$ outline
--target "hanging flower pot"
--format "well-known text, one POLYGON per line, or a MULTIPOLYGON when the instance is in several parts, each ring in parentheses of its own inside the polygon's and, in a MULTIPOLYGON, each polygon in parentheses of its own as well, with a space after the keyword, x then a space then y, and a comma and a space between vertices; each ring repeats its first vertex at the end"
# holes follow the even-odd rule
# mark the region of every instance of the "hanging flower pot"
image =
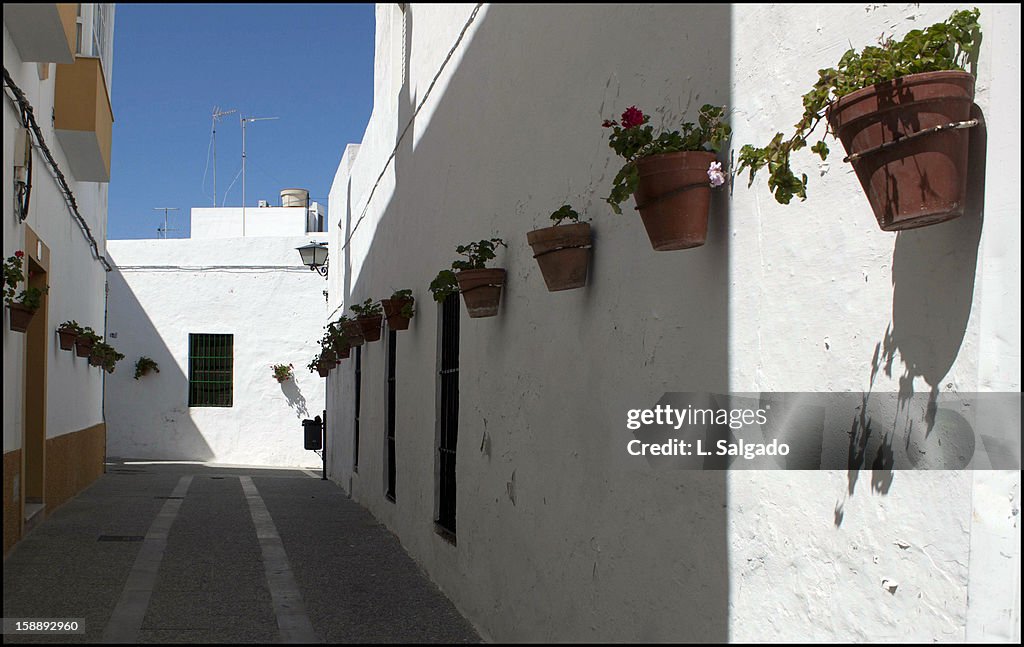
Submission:
POLYGON ((276 364, 271 367, 274 378, 281 384, 294 378, 293 369, 294 368, 292 364, 276 364))
POLYGON ((75 340, 75 352, 78 357, 90 357, 93 345, 94 345, 94 340, 87 336, 79 335, 75 340))
POLYGON ((15 332, 25 333, 27 330, 36 311, 36 308, 30 308, 18 303, 8 303, 9 313, 9 329, 15 332))
POLYGON ((356 319, 363 339, 367 342, 373 342, 379 340, 381 336, 381 327, 383 319, 383 310, 381 304, 370 299, 366 299, 362 304, 352 305, 352 310, 356 315, 356 319))
POLYGON ((371 342, 378 341, 381 337, 381 329, 383 318, 383 314, 377 314, 366 316, 360 316, 355 320, 358 322, 363 338, 367 342, 371 342))
POLYGON ((724 107, 705 104, 699 110, 697 123, 684 122, 679 130, 656 133, 649 123, 650 117, 633 105, 621 114, 621 121, 605 120, 602 127, 611 128, 609 146, 627 161, 614 178, 611 194, 605 199, 616 213, 621 213, 621 204, 633 195, 652 246, 655 251, 678 250, 701 246, 705 243, 712 188, 721 186, 727 180, 715 153, 723 147, 731 135, 731 128, 723 121, 725 114, 724 107))
POLYGON ((959 71, 941 71, 908 75, 861 89, 839 98, 827 109, 826 116, 832 130, 842 142, 881 229, 895 231, 926 226, 962 216, 966 202, 969 129, 964 127, 969 120, 974 97, 975 79, 970 73, 959 71))
POLYGON ((325 360, 320 360, 322 361, 317 362, 317 370, 321 378, 326 378, 334 367, 336 365, 334 361, 329 362, 325 360))
POLYGON ((400 331, 408 329, 410 321, 414 314, 414 299, 411 295, 411 290, 399 290, 394 293, 390 299, 384 299, 380 301, 387 320, 389 330, 400 331))
POLYGON ((94 353, 90 353, 88 361, 89 365, 95 367, 102 366, 102 360, 99 355, 94 353))
POLYGON ((342 359, 346 359, 350 357, 351 349, 351 345, 346 345, 339 349, 337 356, 337 364, 340 364, 342 359))
POLYGON ((637 159, 639 179, 635 195, 638 210, 654 250, 665 251, 693 248, 704 244, 707 236, 708 216, 711 198, 711 185, 708 178, 709 167, 715 160, 715 153, 702 151, 686 151, 653 155, 637 159))
POLYGON ((483 268, 458 271, 455 275, 470 318, 479 318, 495 316, 498 311, 501 293, 506 277, 506 271, 502 269, 483 268))
MULTIPOLYGON (((567 225, 558 224, 554 226, 531 231, 527 233, 527 240, 533 251, 549 291, 558 291, 583 287, 586 283, 591 253, 592 236, 590 223, 575 222, 567 225)), ((558 223, 567 218, 578 222, 579 215, 567 204, 551 215, 551 219, 558 223)))
POLYGON ((65 324, 58 328, 59 346, 62 350, 72 351, 79 333, 77 328, 65 324))
POLYGON ((355 320, 344 320, 342 323, 342 328, 351 346, 361 346, 364 342, 364 340, 361 325, 355 320))
POLYGON ((946 21, 910 31, 901 40, 887 39, 880 47, 871 45, 858 52, 852 49, 844 53, 836 66, 819 70, 819 79, 803 97, 804 114, 787 140, 778 132, 766 146, 745 145, 740 149, 738 171, 749 169, 751 183, 759 170, 766 169, 769 175, 768 184, 779 204, 789 204, 793 197, 807 199, 807 174, 793 172, 791 154, 805 148, 825 161, 831 152, 825 139, 830 132, 837 136, 848 154, 844 161, 851 163, 882 231, 896 231, 934 224, 963 215, 966 200, 969 130, 979 122, 970 118, 976 79, 964 70, 975 57, 981 42, 980 11, 976 9, 955 11, 946 21), (821 122, 829 124, 818 143, 808 144, 821 122))

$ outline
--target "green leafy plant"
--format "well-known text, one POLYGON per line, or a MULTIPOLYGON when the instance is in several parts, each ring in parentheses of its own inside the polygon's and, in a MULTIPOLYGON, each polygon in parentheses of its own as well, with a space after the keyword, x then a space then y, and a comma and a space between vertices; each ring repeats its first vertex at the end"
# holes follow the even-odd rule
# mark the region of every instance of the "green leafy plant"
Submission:
POLYGON ((456 249, 457 253, 466 257, 466 260, 457 260, 452 263, 452 270, 461 270, 484 269, 487 262, 496 258, 495 250, 498 246, 507 247, 504 241, 499 238, 493 238, 471 243, 464 245, 459 245, 456 249))
MULTIPOLYGON (((981 13, 976 9, 955 11, 948 20, 923 29, 911 30, 902 40, 882 39, 878 46, 868 46, 859 53, 852 49, 846 51, 835 68, 820 69, 818 80, 807 94, 803 95, 804 112, 791 137, 784 139, 783 133, 777 133, 766 146, 759 148, 749 144, 741 148, 737 173, 749 168, 748 186, 752 185, 757 172, 767 166, 769 174, 768 185, 778 203, 789 204, 794 195, 806 200, 807 174, 795 175, 790 164, 791 154, 807 146, 809 139, 825 116, 828 108, 834 101, 859 89, 914 73, 955 70, 964 70, 968 62, 976 61, 981 35, 978 20, 981 13)), ((820 139, 809 148, 824 161, 830 153, 824 138, 831 133, 827 123, 820 139)))
POLYGON ((405 300, 399 314, 403 317, 407 319, 413 318, 415 311, 414 305, 415 301, 411 289, 401 289, 393 292, 390 298, 391 301, 405 300))
POLYGON ((147 374, 151 371, 160 372, 157 362, 146 356, 141 356, 136 362, 134 379, 138 380, 143 376, 147 374))
POLYGON ((573 209, 570 204, 565 204, 551 214, 550 218, 556 226, 562 224, 562 222, 567 220, 575 223, 579 223, 580 214, 573 209))
POLYGON ((94 344, 102 340, 102 337, 95 332, 91 327, 87 326, 80 331, 79 335, 79 339, 83 339, 87 342, 94 344))
POLYGON ((328 324, 324 337, 318 342, 324 350, 328 349, 340 356, 350 345, 350 341, 343 328, 344 322, 349 321, 349 317, 343 316, 338 321, 328 324))
POLYGON ((453 261, 449 269, 441 270, 432 282, 429 287, 435 301, 442 302, 448 295, 460 293, 455 271, 485 269, 487 262, 496 258, 496 250, 498 246, 507 247, 506 243, 500 238, 492 238, 457 246, 456 252, 467 258, 453 261))
POLYGON ((72 332, 78 335, 82 334, 84 330, 75 320, 64 321, 61 325, 60 323, 59 329, 68 332, 72 332))
POLYGON ((293 378, 293 370, 294 368, 292 364, 276 364, 271 367, 276 380, 280 383, 293 378))
MULTIPOLYGON (((639 181, 639 170, 636 163, 638 159, 658 154, 691 151, 701 151, 718 152, 731 135, 731 127, 723 122, 724 108, 706 104, 698 111, 698 123, 684 122, 679 130, 665 131, 655 135, 654 128, 649 123, 651 118, 633 105, 621 114, 621 122, 606 119, 602 125, 612 129, 608 145, 626 161, 614 178, 611 194, 605 199, 616 214, 622 214, 620 205, 636 192, 639 181)), ((709 183, 714 187, 725 182, 720 163, 714 162, 709 170, 709 183)))
POLYGON ((24 280, 24 275, 22 270, 22 266, 24 254, 23 250, 17 250, 13 255, 7 258, 4 262, 4 299, 7 304, 13 304, 18 284, 24 280))
POLYGON ((93 343, 91 354, 93 359, 105 370, 109 373, 114 373, 115 363, 125 358, 125 355, 119 352, 107 342, 100 340, 93 343))
POLYGON ((451 269, 440 270, 433 281, 430 283, 429 288, 435 301, 439 303, 444 301, 450 294, 459 294, 459 288, 455 274, 451 269))
POLYGON ((383 314, 383 309, 379 302, 376 302, 371 299, 367 299, 361 304, 356 304, 351 307, 352 311, 356 314, 357 318, 364 318, 383 314))
POLYGON ((24 251, 18 250, 4 261, 4 300, 8 305, 17 304, 31 310, 36 310, 41 305, 42 295, 48 292, 48 287, 27 287, 17 294, 17 285, 26 279, 23 270, 24 251))
POLYGON ((318 367, 322 361, 320 355, 316 355, 305 367, 312 373, 318 372, 318 367))

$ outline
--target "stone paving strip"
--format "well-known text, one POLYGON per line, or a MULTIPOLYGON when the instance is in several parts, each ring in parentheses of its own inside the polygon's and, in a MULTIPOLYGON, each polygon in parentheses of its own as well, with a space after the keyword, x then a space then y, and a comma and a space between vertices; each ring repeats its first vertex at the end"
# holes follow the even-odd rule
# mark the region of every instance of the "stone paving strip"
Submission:
POLYGON ((277 642, 479 642, 479 635, 403 550, 397 539, 331 481, 322 481, 306 471, 149 462, 110 464, 106 475, 52 514, 17 545, 4 561, 4 618, 84 618, 86 634, 50 636, 4 635, 4 642, 270 643, 277 642))
POLYGON ((191 474, 181 478, 155 519, 145 537, 123 590, 103 633, 103 642, 114 643, 134 643, 138 641, 139 631, 150 602, 166 547, 169 533, 193 479, 191 474))
POLYGON ((264 566, 273 602, 274 611, 283 642, 288 643, 302 643, 321 642, 315 631, 305 609, 299 589, 289 564, 287 555, 274 523, 260 495, 251 478, 247 476, 240 476, 240 481, 247 500, 262 552, 264 566))

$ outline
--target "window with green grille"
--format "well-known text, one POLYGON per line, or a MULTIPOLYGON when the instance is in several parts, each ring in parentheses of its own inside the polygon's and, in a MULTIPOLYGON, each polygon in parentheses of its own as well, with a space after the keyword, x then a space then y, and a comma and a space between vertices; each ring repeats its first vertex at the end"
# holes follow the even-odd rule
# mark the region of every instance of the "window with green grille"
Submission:
POLYGON ((189 407, 231 407, 233 392, 233 334, 189 334, 189 407))

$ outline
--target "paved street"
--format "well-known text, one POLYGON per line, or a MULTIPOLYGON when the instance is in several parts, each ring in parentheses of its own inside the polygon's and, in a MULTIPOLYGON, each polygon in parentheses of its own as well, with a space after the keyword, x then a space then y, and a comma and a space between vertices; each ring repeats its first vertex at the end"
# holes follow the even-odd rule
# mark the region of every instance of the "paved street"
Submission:
POLYGON ((301 470, 274 470, 196 465, 109 463, 106 474, 27 535, 4 561, 4 618, 84 618, 85 635, 44 636, 4 635, 4 642, 480 642, 476 632, 403 550, 394 536, 361 507, 349 500, 338 486, 301 470))

